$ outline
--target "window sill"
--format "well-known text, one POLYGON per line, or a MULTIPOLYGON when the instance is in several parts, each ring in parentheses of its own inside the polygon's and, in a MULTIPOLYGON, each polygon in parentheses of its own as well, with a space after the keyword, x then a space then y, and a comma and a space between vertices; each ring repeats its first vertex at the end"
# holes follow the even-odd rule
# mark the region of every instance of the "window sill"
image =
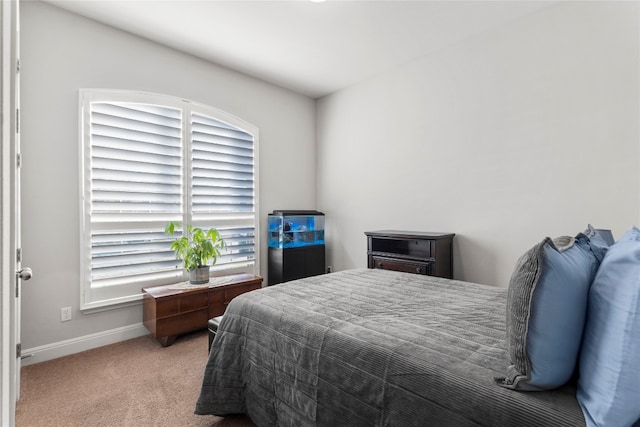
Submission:
POLYGON ((142 293, 139 294, 117 299, 100 301, 90 303, 82 304, 79 310, 84 314, 93 314, 108 311, 121 309, 134 306, 142 305, 143 301, 142 293))

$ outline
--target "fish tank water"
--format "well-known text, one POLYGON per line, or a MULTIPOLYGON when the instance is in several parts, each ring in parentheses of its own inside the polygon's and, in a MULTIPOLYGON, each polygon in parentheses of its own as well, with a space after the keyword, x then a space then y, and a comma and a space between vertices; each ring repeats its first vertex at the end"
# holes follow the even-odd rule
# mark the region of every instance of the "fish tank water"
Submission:
POLYGON ((278 210, 270 214, 268 218, 269 239, 268 244, 269 247, 281 249, 286 248, 300 247, 318 245, 325 245, 324 232, 325 218, 323 213, 318 211, 299 210, 295 211, 291 210, 287 211, 282 210, 278 210))

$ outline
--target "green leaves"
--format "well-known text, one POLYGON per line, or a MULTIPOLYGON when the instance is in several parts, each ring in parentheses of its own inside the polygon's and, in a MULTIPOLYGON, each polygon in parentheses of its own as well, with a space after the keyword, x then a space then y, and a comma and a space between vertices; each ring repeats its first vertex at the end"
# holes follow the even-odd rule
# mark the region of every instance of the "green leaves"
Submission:
MULTIPOLYGON (((211 259, 214 266, 220 254, 220 250, 225 247, 225 243, 217 229, 213 228, 206 232, 199 228, 188 225, 186 231, 182 236, 175 239, 171 244, 171 248, 176 254, 176 258, 183 260, 185 269, 191 271, 206 265, 211 259)), ((165 227, 165 233, 174 236, 176 229, 181 228, 178 222, 172 221, 165 227)))

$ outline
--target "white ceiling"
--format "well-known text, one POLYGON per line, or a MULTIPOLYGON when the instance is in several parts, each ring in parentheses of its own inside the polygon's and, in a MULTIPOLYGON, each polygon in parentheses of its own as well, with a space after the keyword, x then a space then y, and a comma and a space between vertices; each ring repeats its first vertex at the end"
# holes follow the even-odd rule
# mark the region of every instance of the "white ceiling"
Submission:
POLYGON ((330 0, 323 3, 316 3, 305 0, 282 1, 146 0, 131 1, 111 0, 46 0, 51 4, 241 72, 315 98, 331 93, 499 25, 553 4, 546 1, 356 1, 330 0))

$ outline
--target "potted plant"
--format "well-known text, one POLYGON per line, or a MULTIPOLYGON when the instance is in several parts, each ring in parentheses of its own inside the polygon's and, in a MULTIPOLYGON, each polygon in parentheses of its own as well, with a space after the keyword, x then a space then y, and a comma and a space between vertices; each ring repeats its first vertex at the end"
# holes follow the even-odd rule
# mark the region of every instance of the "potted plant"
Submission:
MULTIPOLYGON (((184 267, 189 273, 190 283, 195 284, 203 284, 209 282, 209 270, 210 266, 215 264, 220 254, 220 250, 225 247, 225 243, 217 229, 211 228, 206 232, 199 228, 188 225, 185 232, 181 237, 177 237, 171 244, 171 249, 175 251, 177 259, 183 260, 184 267), (207 263, 212 260, 211 264, 207 263)), ((165 229, 165 233, 173 236, 175 231, 179 226, 179 222, 170 222, 165 229)))

